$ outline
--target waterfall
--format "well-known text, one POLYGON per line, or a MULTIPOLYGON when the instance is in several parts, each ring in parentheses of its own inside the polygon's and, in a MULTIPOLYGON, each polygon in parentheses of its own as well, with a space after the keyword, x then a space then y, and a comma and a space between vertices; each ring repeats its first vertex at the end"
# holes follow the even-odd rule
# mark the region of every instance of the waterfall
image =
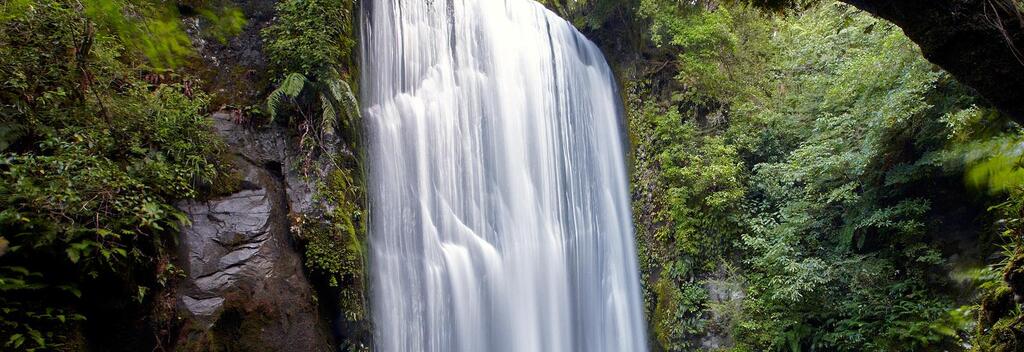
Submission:
POLYGON ((376 350, 390 352, 647 351, 625 170, 621 105, 612 73, 599 50, 567 22, 531 0, 364 0, 362 7, 362 100, 368 137, 372 298, 376 350))

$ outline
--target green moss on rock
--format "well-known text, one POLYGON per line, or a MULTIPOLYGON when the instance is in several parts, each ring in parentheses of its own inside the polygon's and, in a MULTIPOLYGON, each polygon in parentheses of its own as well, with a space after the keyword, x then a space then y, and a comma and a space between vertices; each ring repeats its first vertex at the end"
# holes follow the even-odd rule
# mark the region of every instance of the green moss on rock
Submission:
POLYGON ((353 163, 344 167, 338 167, 317 181, 313 198, 314 210, 306 214, 292 214, 292 231, 304 246, 305 264, 318 288, 321 303, 340 318, 336 323, 340 337, 340 349, 347 351, 368 351, 371 333, 366 294, 366 228, 364 222, 365 191, 357 172, 358 168, 353 163))
POLYGON ((660 347, 670 351, 684 351, 696 348, 697 338, 704 330, 707 320, 705 316, 705 307, 708 299, 707 292, 702 286, 695 283, 677 284, 670 279, 663 277, 654 286, 657 302, 651 322, 655 339, 660 347))

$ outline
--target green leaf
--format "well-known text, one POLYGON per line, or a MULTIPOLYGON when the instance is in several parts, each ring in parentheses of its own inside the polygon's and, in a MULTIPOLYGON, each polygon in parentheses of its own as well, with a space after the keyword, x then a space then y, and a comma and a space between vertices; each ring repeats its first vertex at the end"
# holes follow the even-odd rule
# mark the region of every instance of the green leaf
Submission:
POLYGON ((25 339, 24 335, 19 333, 18 333, 11 335, 9 339, 8 340, 7 345, 17 348, 21 346, 24 343, 25 339))
POLYGON ((37 346, 41 347, 45 347, 47 346, 45 340, 42 335, 39 331, 34 329, 30 329, 29 332, 30 337, 36 342, 37 346))
POLYGON ((66 253, 68 257, 72 262, 73 263, 77 263, 80 259, 80 252, 74 248, 72 247, 73 248, 68 248, 66 249, 66 253))
POLYGON ((148 288, 141 285, 137 287, 137 293, 136 298, 135 296, 137 302, 142 303, 148 291, 148 288))
POLYGON ((267 107, 270 114, 271 121, 275 120, 281 106, 281 101, 286 97, 297 98, 302 91, 308 81, 308 80, 302 73, 291 73, 284 79, 278 87, 268 95, 267 102, 267 107))
POLYGON ((80 290, 76 287, 69 285, 59 285, 58 288, 62 290, 70 293, 76 297, 81 299, 82 295, 82 294, 80 290))

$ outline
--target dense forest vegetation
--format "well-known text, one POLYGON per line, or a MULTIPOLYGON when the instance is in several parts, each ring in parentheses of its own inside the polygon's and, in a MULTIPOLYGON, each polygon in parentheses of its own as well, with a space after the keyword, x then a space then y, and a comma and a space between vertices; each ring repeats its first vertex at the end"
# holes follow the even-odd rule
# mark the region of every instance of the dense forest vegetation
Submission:
MULTIPOLYGON (((202 186, 226 174, 218 162, 224 145, 211 131, 205 113, 210 97, 185 78, 163 68, 180 64, 182 52, 191 47, 175 16, 159 5, 132 9, 143 13, 160 36, 152 36, 123 14, 126 4, 102 1, 71 3, 56 1, 4 2, 0 34, 2 125, 0 193, 3 254, 0 278, 2 314, 0 331, 6 350, 85 349, 82 334, 91 328, 116 340, 122 326, 114 322, 105 328, 95 324, 117 321, 120 314, 132 315, 180 270, 167 259, 183 214, 172 205, 172 200, 215 192, 202 186)), ((154 326, 167 323, 170 316, 154 317, 154 326)))
MULTIPOLYGON (((929 61, 900 27, 848 5, 829 1, 788 3, 652 0, 548 1, 547 6, 569 20, 603 48, 619 78, 630 138, 633 211, 651 345, 655 351, 723 350, 728 351, 1024 351, 1019 298, 1024 292, 1024 179, 1020 125, 970 86, 929 61)), ((247 2, 212 1, 9 0, 0 5, 0 346, 5 350, 234 350, 220 345, 187 344, 173 289, 185 276, 177 258, 177 236, 188 217, 174 205, 184 199, 215 199, 244 189, 228 148, 207 117, 215 111, 231 111, 237 123, 258 131, 277 126, 293 134, 302 152, 296 167, 315 188, 316 210, 291 218, 291 230, 319 299, 344 332, 334 334, 343 350, 366 350, 364 189, 359 142, 357 3, 347 0, 286 0, 274 2, 274 20, 262 25, 251 21, 247 2), (267 65, 254 76, 230 61, 214 64, 196 47, 223 45, 250 32, 267 65), (248 96, 226 80, 256 87, 248 96)), ((1020 13, 1024 3, 1009 0, 1004 5, 1020 13)))
POLYGON ((740 351, 797 350, 1019 350, 1018 309, 1013 297, 1019 259, 1020 219, 1019 127, 945 72, 929 62, 899 28, 848 5, 825 2, 777 12, 746 4, 644 0, 636 2, 592 2, 561 10, 605 45, 618 63, 627 106, 633 153, 634 214, 653 343, 662 350, 726 349, 740 351))
MULTIPOLYGON (((335 123, 353 136, 358 113, 346 82, 353 55, 353 3, 334 1, 283 1, 275 5, 279 20, 258 29, 248 23, 241 8, 228 2, 98 1, 15 1, 0 4, 0 153, 0 203, 0 345, 2 350, 145 350, 174 347, 185 327, 175 310, 174 286, 185 276, 177 257, 178 232, 189 220, 174 204, 182 199, 210 199, 230 194, 244 187, 224 142, 214 132, 210 112, 229 110, 237 122, 258 127, 275 121, 300 134, 306 169, 318 168, 318 163, 335 162, 350 165, 312 181, 323 185, 315 196, 329 221, 296 221, 308 267, 327 295, 335 295, 347 318, 358 322, 363 315, 359 220, 359 173, 349 171, 354 155, 343 144, 320 148, 335 123), (212 65, 195 48, 225 43, 241 33, 244 27, 262 40, 269 70, 247 80, 236 64, 212 65), (239 87, 251 82, 284 82, 285 86, 272 92, 277 84, 265 83, 252 94, 239 87), (268 107, 262 99, 274 97, 268 107)), ((218 347, 184 343, 184 349, 219 351, 218 347)))

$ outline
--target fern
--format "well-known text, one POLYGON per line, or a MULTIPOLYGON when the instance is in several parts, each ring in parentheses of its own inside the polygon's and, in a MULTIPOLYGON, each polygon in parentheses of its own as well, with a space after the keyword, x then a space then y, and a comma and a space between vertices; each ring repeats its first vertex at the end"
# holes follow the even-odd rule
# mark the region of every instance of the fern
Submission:
MULTIPOLYGON (((267 107, 271 121, 276 120, 277 116, 286 97, 292 99, 292 103, 306 91, 313 95, 312 99, 320 101, 322 113, 320 119, 321 132, 327 135, 333 135, 338 129, 354 130, 360 117, 358 103, 352 90, 348 83, 342 79, 340 74, 332 68, 326 76, 315 81, 311 80, 301 73, 292 73, 286 76, 278 88, 269 94, 267 98, 267 107)), ((309 121, 313 124, 317 121, 309 121)))
POLYGON ((341 117, 342 112, 345 118, 338 120, 345 123, 344 127, 352 128, 360 116, 358 110, 358 103, 348 83, 341 79, 337 73, 333 71, 332 78, 326 81, 325 86, 325 93, 329 93, 329 99, 323 100, 333 105, 332 109, 335 113, 335 117, 341 117))
POLYGON ((286 96, 292 99, 297 98, 301 93, 309 81, 302 73, 291 73, 283 80, 279 87, 270 93, 267 99, 267 106, 271 121, 275 120, 281 104, 281 100, 286 96))
POLYGON ((335 99, 341 103, 347 118, 348 127, 355 127, 355 123, 361 118, 359 111, 359 106, 352 90, 348 83, 342 80, 336 80, 336 86, 332 90, 335 96, 335 99))
POLYGON ((326 134, 333 134, 337 126, 338 114, 335 108, 337 104, 330 95, 324 94, 320 94, 320 98, 323 112, 321 121, 323 132, 326 134))

